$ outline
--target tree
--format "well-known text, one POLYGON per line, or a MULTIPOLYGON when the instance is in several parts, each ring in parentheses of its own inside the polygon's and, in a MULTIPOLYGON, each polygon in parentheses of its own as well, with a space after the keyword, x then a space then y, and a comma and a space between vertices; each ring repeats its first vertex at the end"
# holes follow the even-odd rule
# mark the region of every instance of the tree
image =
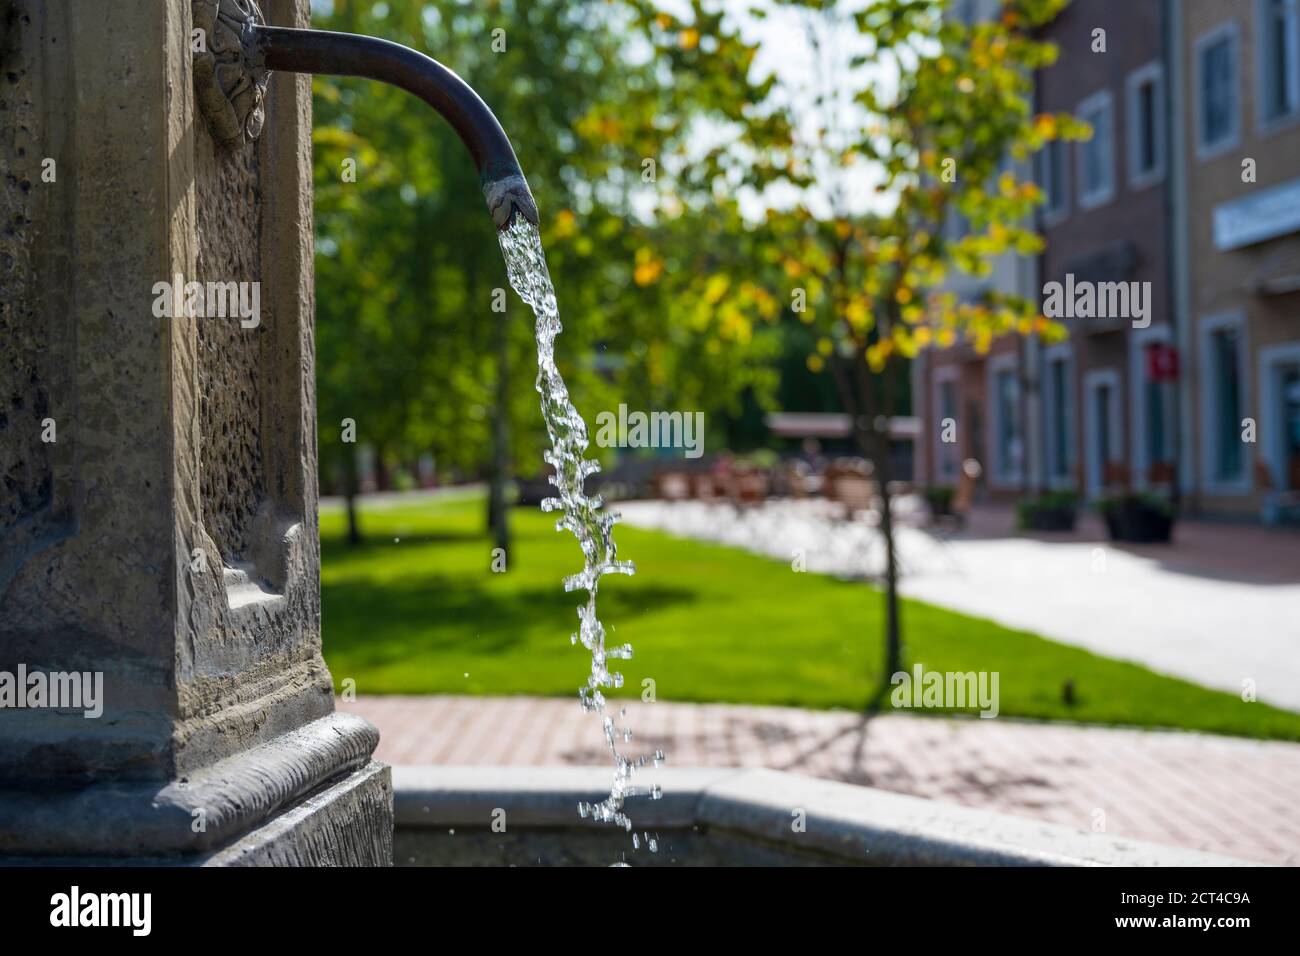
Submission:
MULTIPOLYGON (((448 0, 386 5, 336 0, 316 26, 382 36, 425 50, 457 71, 493 106, 512 140, 541 209, 543 235, 565 322, 558 359, 580 407, 601 409, 625 402, 709 411, 734 407, 742 390, 770 393, 774 379, 764 365, 774 340, 757 327, 780 313, 769 292, 747 274, 753 260, 733 192, 718 193, 721 179, 758 186, 774 174, 765 161, 766 144, 785 135, 781 120, 759 115, 771 84, 748 79, 755 50, 697 0, 675 17, 642 0, 536 0, 468 5, 448 0), (738 164, 728 148, 697 155, 690 147, 701 123, 725 130, 757 159, 738 164)), ((495 296, 509 288, 472 166, 456 138, 427 108, 401 91, 364 81, 315 79, 319 392, 322 456, 350 476, 353 450, 339 440, 337 421, 355 418, 359 440, 397 458, 431 450, 442 465, 473 471, 488 465, 494 488, 489 511, 498 546, 507 538, 502 483, 519 462, 539 462, 544 437, 532 385, 533 345, 526 308, 506 294, 506 315, 492 311, 495 296), (352 182, 343 173, 349 160, 356 164, 352 182)))
POLYGON ((997 19, 969 26, 944 17, 945 0, 882 0, 852 6, 832 0, 794 0, 822 69, 812 84, 810 113, 796 141, 796 164, 814 185, 795 208, 770 214, 767 226, 791 282, 806 294, 807 306, 798 316, 818 332, 817 349, 808 357, 811 369, 830 368, 862 454, 872 463, 881 494, 880 530, 885 546, 885 682, 903 666, 888 430, 909 360, 922 348, 965 340, 983 352, 1002 333, 1054 336, 1060 331, 1040 314, 1036 303, 1003 293, 991 293, 976 301, 960 301, 941 287, 951 269, 987 276, 995 258, 1009 251, 1032 256, 1042 245, 1028 223, 1041 191, 1016 170, 1050 139, 1088 136, 1088 127, 1065 115, 1033 115, 1031 73, 1055 60, 1055 47, 1036 38, 1036 29, 1056 16, 1067 0, 1004 0, 997 19), (849 187, 865 175, 876 175, 877 203, 855 209, 849 187), (945 227, 958 214, 970 224, 970 233, 955 239, 945 227), (838 55, 827 52, 832 41, 851 35, 850 49, 838 55))

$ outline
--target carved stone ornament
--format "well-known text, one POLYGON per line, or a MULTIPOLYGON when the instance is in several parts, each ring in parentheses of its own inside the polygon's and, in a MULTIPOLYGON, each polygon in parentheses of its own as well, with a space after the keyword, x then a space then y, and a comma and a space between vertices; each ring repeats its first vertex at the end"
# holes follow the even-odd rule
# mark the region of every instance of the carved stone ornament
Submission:
POLYGON ((259 136, 264 122, 264 101, 269 73, 257 60, 254 42, 254 27, 266 23, 255 0, 192 0, 193 36, 193 72, 197 103, 215 139, 225 146, 235 146, 250 142, 259 136))

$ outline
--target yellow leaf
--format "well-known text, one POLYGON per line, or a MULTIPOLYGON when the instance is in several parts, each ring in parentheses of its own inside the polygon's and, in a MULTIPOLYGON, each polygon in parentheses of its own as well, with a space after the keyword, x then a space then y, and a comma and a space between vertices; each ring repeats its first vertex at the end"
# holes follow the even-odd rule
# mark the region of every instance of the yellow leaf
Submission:
POLYGON ((887 360, 893 351, 893 340, 886 339, 877 342, 868 348, 866 352, 866 359, 873 372, 879 372, 883 370, 887 360))
POLYGON ((682 30, 679 34, 679 44, 683 49, 690 50, 695 49, 698 45, 700 37, 699 31, 693 28, 689 28, 682 30))
POLYGON ((554 233, 558 238, 566 238, 572 235, 576 230, 576 216, 571 210, 563 209, 557 213, 555 218, 554 233))
POLYGON ((636 250, 636 264, 634 272, 634 282, 640 286, 647 286, 657 281, 663 270, 663 261, 657 258, 652 251, 646 248, 636 250))
POLYGON ((721 299, 728 289, 730 280, 728 276, 724 274, 716 274, 707 281, 704 294, 704 298, 707 303, 711 305, 716 304, 721 299))

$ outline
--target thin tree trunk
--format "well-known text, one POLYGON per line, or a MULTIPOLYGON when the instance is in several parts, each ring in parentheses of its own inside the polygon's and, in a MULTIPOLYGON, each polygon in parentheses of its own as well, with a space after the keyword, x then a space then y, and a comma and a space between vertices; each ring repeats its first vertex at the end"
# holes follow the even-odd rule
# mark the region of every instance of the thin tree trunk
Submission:
POLYGON ((897 375, 901 361, 891 356, 886 362, 883 381, 882 414, 874 423, 879 426, 874 431, 879 448, 876 466, 881 492, 881 531, 885 541, 886 557, 885 605, 886 609, 886 645, 884 687, 888 686, 892 675, 902 670, 902 654, 900 608, 898 596, 898 566, 893 522, 892 501, 889 489, 892 478, 892 453, 890 429, 895 409, 895 397, 897 390, 897 375))
POLYGON ((495 412, 492 437, 493 447, 488 506, 488 523, 495 547, 508 555, 510 544, 508 509, 505 497, 505 489, 509 471, 509 449, 508 326, 508 312, 499 316, 497 327, 497 376, 495 396, 495 412))
POLYGON ((344 466, 344 493, 346 505, 348 528, 348 543, 353 546, 359 545, 362 541, 357 504, 358 492, 358 478, 355 448, 346 444, 343 450, 344 466))
MULTIPOLYGON (((892 357, 886 360, 884 380, 867 374, 863 354, 854 357, 849 376, 835 355, 831 363, 846 411, 852 416, 854 435, 863 454, 873 465, 881 496, 881 532, 885 545, 886 562, 883 591, 885 618, 885 668, 877 695, 877 700, 889 692, 891 676, 902 670, 901 618, 898 596, 898 566, 895 543, 892 503, 889 493, 892 471, 889 425, 894 409, 898 360, 892 357), (876 387, 881 388, 881 400, 877 401, 876 387)), ((843 315, 848 286, 846 241, 837 251, 835 265, 836 284, 833 293, 837 314, 843 315)))
POLYGON ((886 417, 885 430, 876 436, 881 449, 876 462, 876 472, 879 477, 881 493, 881 532, 885 542, 886 558, 885 587, 886 645, 884 678, 886 687, 892 675, 902 670, 901 628, 898 595, 898 576, 891 496, 888 489, 892 478, 892 469, 888 417, 886 417))

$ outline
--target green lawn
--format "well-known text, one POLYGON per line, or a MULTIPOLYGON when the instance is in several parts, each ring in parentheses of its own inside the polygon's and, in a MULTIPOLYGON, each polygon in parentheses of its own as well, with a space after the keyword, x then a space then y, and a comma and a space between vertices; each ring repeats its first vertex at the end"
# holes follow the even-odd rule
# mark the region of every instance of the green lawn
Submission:
MULTIPOLYGON (((570 644, 581 594, 564 594, 560 580, 581 567, 574 537, 554 532, 554 520, 531 508, 512 512, 515 540, 507 573, 491 573, 491 545, 483 532, 482 498, 462 495, 366 510, 361 521, 368 542, 355 549, 345 544, 343 514, 333 509, 321 512, 324 651, 336 682, 353 677, 360 693, 433 693, 575 695, 588 670, 587 652, 570 644)), ((621 664, 628 686, 614 695, 638 696, 643 678, 654 678, 658 700, 735 702, 827 708, 862 708, 881 679, 881 602, 878 592, 863 584, 792 571, 789 565, 726 548, 619 525, 620 556, 636 561, 637 576, 606 578, 600 599, 610 643, 632 643, 636 657, 621 664)), ((921 664, 928 671, 999 671, 1001 715, 1203 730, 1228 734, 1300 740, 1300 716, 1154 673, 1145 669, 918 602, 906 600, 903 613, 906 665, 921 664), (1075 685, 1075 702, 1064 704, 1061 690, 1067 679, 1075 685)))

